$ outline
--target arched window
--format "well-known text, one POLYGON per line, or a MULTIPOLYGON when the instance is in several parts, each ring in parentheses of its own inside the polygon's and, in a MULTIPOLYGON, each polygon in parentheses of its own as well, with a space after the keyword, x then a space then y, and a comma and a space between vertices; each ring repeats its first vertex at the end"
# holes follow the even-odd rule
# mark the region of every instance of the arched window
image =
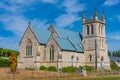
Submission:
POLYGON ((102 62, 104 59, 104 57, 102 55, 101 58, 102 62))
POLYGON ((104 67, 103 62, 104 58, 105 57, 101 56, 100 66, 101 70, 105 68, 104 67))
POLYGON ((26 45, 26 56, 32 56, 32 43, 30 39, 28 39, 26 45))
POLYGON ((74 66, 74 56, 71 56, 71 66, 74 66))
POLYGON ((50 50, 50 61, 54 61, 54 46, 51 45, 50 50))
POLYGON ((89 59, 91 63, 92 60, 92 55, 89 55, 89 59))
POLYGON ((94 34, 94 28, 92 24, 91 27, 91 34, 94 34))
POLYGON ((89 26, 87 26, 87 35, 89 35, 89 26))

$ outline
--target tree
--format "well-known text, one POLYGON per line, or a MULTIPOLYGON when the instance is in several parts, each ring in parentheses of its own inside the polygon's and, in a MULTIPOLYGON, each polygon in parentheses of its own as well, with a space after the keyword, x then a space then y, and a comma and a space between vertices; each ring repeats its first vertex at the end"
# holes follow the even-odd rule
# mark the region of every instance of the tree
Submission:
POLYGON ((108 51, 108 56, 111 57, 111 53, 112 52, 108 51))
POLYGON ((15 53, 13 51, 9 57, 10 67, 11 72, 15 72, 16 71, 17 63, 17 57, 15 53))
POLYGON ((112 52, 113 57, 115 57, 115 51, 112 52))
POLYGON ((2 51, 0 49, 0 58, 2 55, 2 51))

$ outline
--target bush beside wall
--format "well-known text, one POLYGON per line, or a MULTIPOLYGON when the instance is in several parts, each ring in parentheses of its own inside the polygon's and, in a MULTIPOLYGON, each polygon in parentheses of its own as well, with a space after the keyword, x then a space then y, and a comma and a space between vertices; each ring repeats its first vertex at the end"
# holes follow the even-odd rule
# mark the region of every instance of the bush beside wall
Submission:
POLYGON ((111 62, 110 66, 112 70, 120 70, 120 66, 119 68, 115 62, 111 62))
POLYGON ((57 69, 55 66, 50 66, 46 69, 49 71, 55 71, 56 73, 57 69))
POLYGON ((40 70, 46 70, 48 68, 45 66, 40 66, 40 70))
POLYGON ((62 72, 69 72, 67 73, 72 72, 76 72, 76 68, 71 66, 67 66, 69 67, 64 67, 62 68, 62 72))
POLYGON ((92 71, 94 69, 90 66, 85 65, 84 68, 85 66, 86 71, 92 71))

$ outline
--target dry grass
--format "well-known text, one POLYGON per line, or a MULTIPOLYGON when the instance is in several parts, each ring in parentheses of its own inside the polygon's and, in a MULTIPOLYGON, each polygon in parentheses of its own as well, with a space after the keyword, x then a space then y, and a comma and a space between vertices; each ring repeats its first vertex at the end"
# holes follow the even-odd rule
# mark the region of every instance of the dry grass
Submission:
MULTIPOLYGON (((45 71, 31 70, 24 70, 20 69, 22 70, 16 70, 18 71, 14 74, 14 78, 17 79, 21 79, 34 78, 41 78, 50 77, 54 77, 52 76, 56 77, 60 76, 60 74, 56 72, 48 72, 46 73, 45 71)), ((13 73, 10 73, 10 69, 8 68, 0 68, 0 78, 3 79, 12 79, 13 77, 13 73)))
MULTIPOLYGON (((14 80, 120 80, 120 74, 117 74, 113 75, 115 74, 110 74, 110 72, 89 72, 87 73, 88 77, 86 77, 80 76, 80 73, 72 73, 74 74, 70 73, 69 74, 67 73, 62 73, 52 72, 48 72, 46 73, 45 71, 33 70, 17 70, 17 73, 14 74, 14 80)), ((13 75, 12 73, 8 73, 11 71, 10 70, 9 68, 0 68, 0 80, 13 80, 13 75)), ((113 73, 112 71, 111 73, 113 73)))

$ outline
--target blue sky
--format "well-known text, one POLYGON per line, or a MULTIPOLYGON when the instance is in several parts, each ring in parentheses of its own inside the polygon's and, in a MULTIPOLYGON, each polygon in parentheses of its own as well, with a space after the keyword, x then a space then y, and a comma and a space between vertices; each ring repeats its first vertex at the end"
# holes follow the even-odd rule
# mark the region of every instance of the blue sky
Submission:
POLYGON ((0 47, 5 48, 16 50, 19 50, 19 45, 20 40, 26 29, 28 24, 28 21, 32 21, 31 22, 32 27, 39 27, 42 29, 47 29, 49 26, 51 21, 52 22, 53 22, 55 27, 59 27, 64 28, 70 30, 82 32, 81 16, 83 11, 85 12, 87 18, 89 19, 91 13, 94 14, 94 9, 97 8, 98 14, 100 19, 103 10, 105 12, 106 24, 106 33, 108 46, 109 50, 113 51, 114 50, 120 50, 120 8, 120 0, 1 0, 0 3, 0 47))

